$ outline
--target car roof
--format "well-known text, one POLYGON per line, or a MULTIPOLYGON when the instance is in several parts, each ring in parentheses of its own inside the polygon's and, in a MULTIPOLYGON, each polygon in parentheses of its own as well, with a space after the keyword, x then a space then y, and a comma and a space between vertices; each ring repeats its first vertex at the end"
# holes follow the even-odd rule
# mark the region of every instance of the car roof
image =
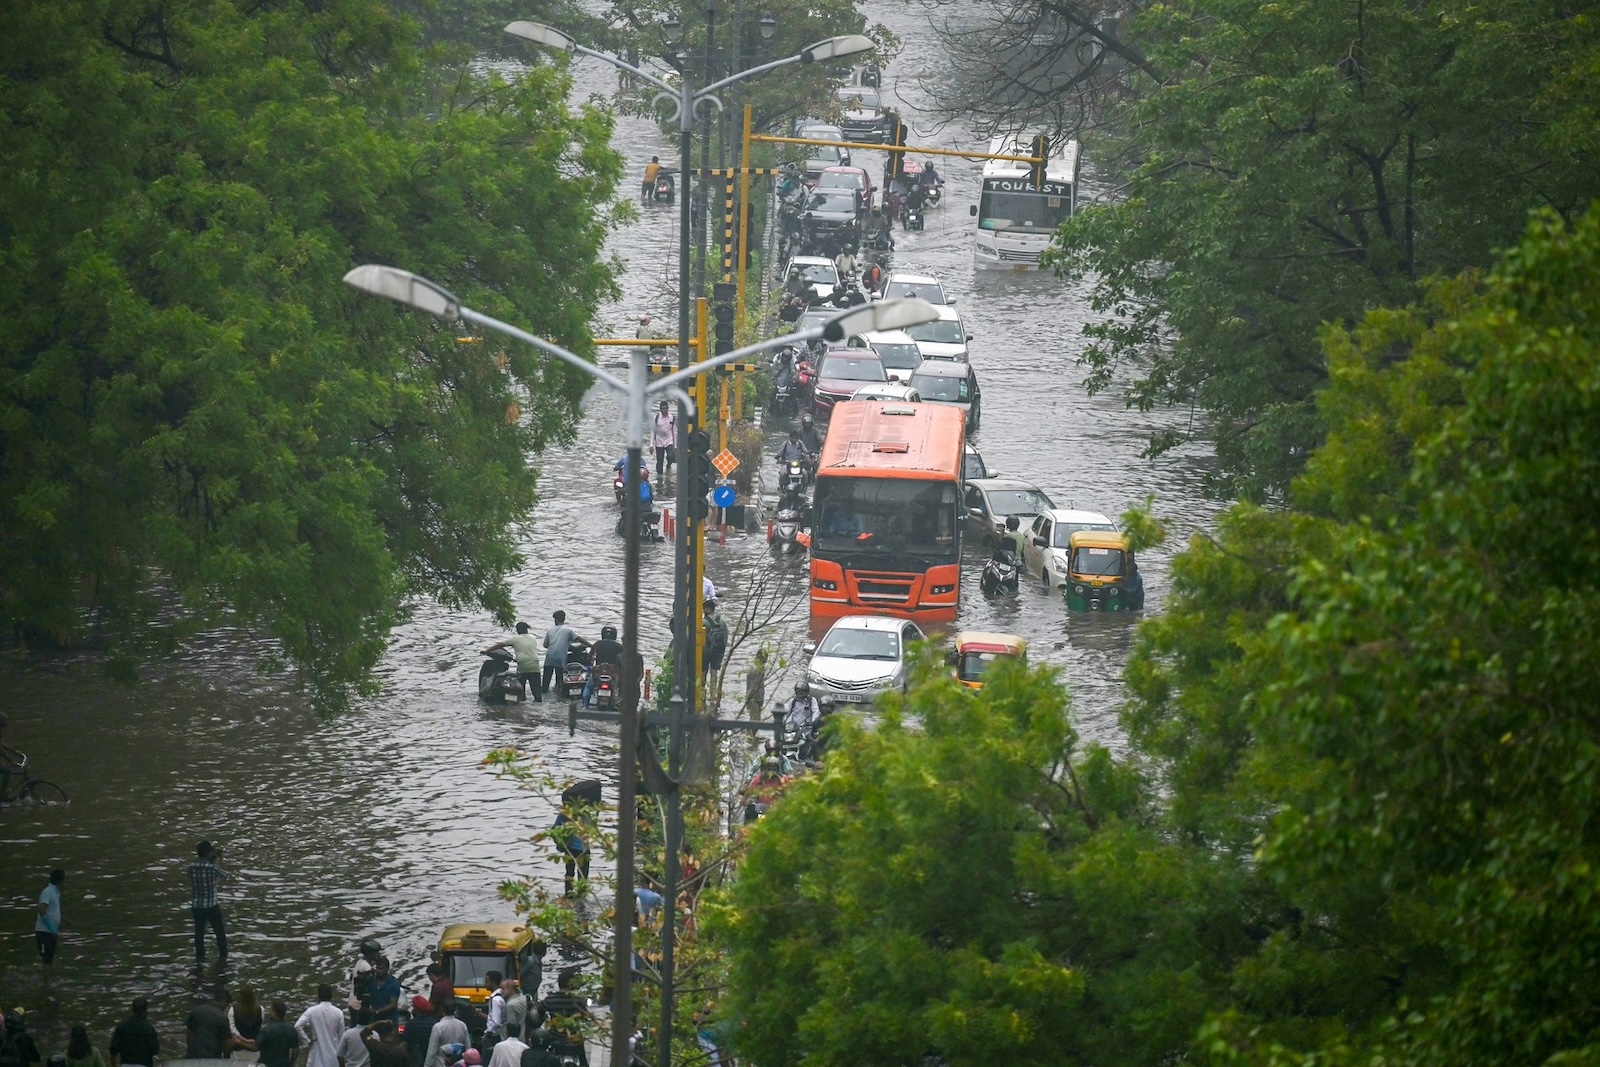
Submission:
POLYGON ((1049 510, 1042 513, 1055 522, 1084 523, 1090 522, 1097 523, 1114 524, 1108 517, 1095 511, 1080 509, 1058 509, 1049 510))
POLYGON ((943 304, 938 305, 930 305, 937 311, 939 320, 953 320, 959 322, 961 321, 961 316, 955 305, 943 304))
POLYGON ((857 335, 869 343, 875 342, 909 344, 916 344, 915 340, 902 330, 885 330, 883 331, 865 331, 857 335))
POLYGON ((867 175, 866 169, 860 167, 845 165, 836 165, 823 168, 821 173, 825 174, 832 173, 847 173, 855 175, 867 175))
POLYGON ((913 373, 929 376, 956 377, 966 378, 971 364, 952 360, 933 360, 922 363, 913 373))
POLYGON ((837 629, 855 629, 897 632, 904 623, 911 621, 900 617, 871 615, 848 615, 840 618, 829 628, 829 633, 837 629))
POLYGON ((932 284, 939 285, 942 289, 942 284, 937 277, 927 274, 904 271, 890 271, 885 281, 886 283, 891 280, 900 282, 916 284, 932 284))
POLYGON ((1024 480, 1009 478, 986 478, 969 480, 966 484, 970 486, 976 486, 986 490, 1029 490, 1044 493, 1039 487, 1024 480))
POLYGON ((790 266, 801 265, 823 265, 834 266, 834 261, 826 257, 801 255, 793 257, 790 261, 790 266))

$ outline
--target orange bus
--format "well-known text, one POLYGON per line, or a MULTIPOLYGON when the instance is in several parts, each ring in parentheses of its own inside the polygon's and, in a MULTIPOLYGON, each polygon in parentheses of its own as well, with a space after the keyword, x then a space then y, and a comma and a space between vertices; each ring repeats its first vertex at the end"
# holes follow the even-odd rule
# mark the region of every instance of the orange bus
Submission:
POLYGON ((886 614, 931 621, 955 620, 959 600, 962 512, 960 508, 964 414, 955 406, 862 400, 843 402, 834 407, 816 472, 810 536, 811 609, 814 619, 854 614, 886 614))

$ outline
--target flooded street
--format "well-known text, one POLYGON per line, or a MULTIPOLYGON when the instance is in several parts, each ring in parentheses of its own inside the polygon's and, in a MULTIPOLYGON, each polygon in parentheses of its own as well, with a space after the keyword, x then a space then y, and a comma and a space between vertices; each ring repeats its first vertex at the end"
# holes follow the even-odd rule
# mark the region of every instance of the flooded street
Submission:
MULTIPOLYGON (((563 704, 485 708, 474 697, 480 649, 507 636, 484 615, 425 604, 396 632, 381 671, 381 692, 338 720, 319 722, 281 680, 252 673, 253 637, 239 632, 212 633, 133 690, 99 681, 90 663, 0 669, 0 704, 11 717, 7 740, 28 753, 36 771, 67 788, 69 806, 0 808, 0 883, 7 919, 0 931, 0 1004, 26 1006, 47 1053, 61 1047, 69 1024, 83 1021, 102 1044, 132 996, 146 995, 170 1056, 180 1053, 192 955, 185 868, 200 837, 219 842, 237 881, 225 895, 234 975, 300 1010, 320 981, 344 981, 359 938, 378 937, 410 994, 419 990, 430 946, 446 922, 513 917, 495 889, 502 879, 534 873, 559 886, 561 868, 537 863, 528 835, 551 824, 552 798, 520 791, 478 765, 489 749, 513 744, 539 755, 556 774, 590 775, 615 779, 615 728, 586 723, 569 739, 563 704), (52 866, 68 870, 62 905, 67 926, 52 1000, 41 993, 31 931, 33 906, 52 866)), ((980 163, 951 159, 938 164, 948 184, 923 233, 897 233, 896 265, 938 275, 966 321, 984 397, 982 431, 972 439, 992 469, 1039 484, 1056 502, 1116 514, 1151 493, 1172 534, 1167 545, 1141 556, 1152 612, 1161 610, 1171 554, 1216 513, 1199 492, 1205 453, 1197 448, 1149 461, 1138 458, 1150 429, 1189 414, 1128 412, 1117 395, 1086 396, 1076 361, 1090 314, 1086 291, 1037 274, 975 273, 968 206, 976 202, 980 163)), ((541 498, 525 537, 526 568, 514 581, 515 603, 537 631, 561 608, 584 636, 621 621, 623 544, 615 535, 610 466, 622 450, 618 403, 592 391, 572 446, 542 457, 541 498)), ((1117 714, 1135 619, 1114 615, 1069 616, 1059 596, 1025 586, 1017 600, 986 604, 976 588, 982 550, 967 548, 960 626, 1024 634, 1033 658, 1058 665, 1072 693, 1075 722, 1084 738, 1121 748, 1117 714)), ((675 263, 676 210, 651 206, 611 246, 628 266, 623 299, 605 314, 612 333, 630 336, 639 313, 672 327, 661 278, 675 263)), ((885 93, 900 96, 917 143, 984 149, 977 137, 959 126, 935 131, 917 116, 920 75, 938 76, 943 59, 921 3, 872 7, 906 44, 884 78, 885 93)), ((804 561, 775 561, 762 536, 729 535, 727 544, 707 546, 707 570, 723 594, 728 618, 759 576, 781 567, 780 587, 804 597, 804 561)), ((670 544, 643 547, 642 646, 653 664, 667 641, 672 589, 670 544)), ((616 139, 630 166, 620 194, 633 194, 642 163, 672 146, 650 122, 621 118, 616 139)), ((793 682, 805 626, 802 617, 762 635, 789 659, 788 676, 768 680, 769 700, 793 682)), ((614 88, 614 72, 594 61, 577 63, 578 97, 614 88)), ((855 162, 881 174, 882 153, 858 153, 855 162)), ((1084 200, 1097 192, 1089 171, 1084 200)))

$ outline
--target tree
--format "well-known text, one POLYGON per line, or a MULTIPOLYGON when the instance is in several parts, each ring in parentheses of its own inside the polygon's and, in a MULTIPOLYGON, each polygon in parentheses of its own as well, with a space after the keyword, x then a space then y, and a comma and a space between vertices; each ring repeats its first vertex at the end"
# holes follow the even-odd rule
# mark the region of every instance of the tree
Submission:
POLYGON ((510 622, 505 576, 520 563, 514 532, 537 497, 528 455, 570 434, 587 380, 525 352, 459 344, 456 329, 360 296, 338 283, 343 271, 364 260, 406 265, 453 287, 472 304, 585 352, 596 305, 614 291, 613 265, 601 257, 620 161, 606 146, 611 125, 599 110, 568 111, 566 78, 545 68, 507 79, 470 73, 468 52, 371 0, 269 4, 76 0, 19 7, 4 42, 7 182, 0 192, 0 316, 0 619, 26 642, 104 640, 124 671, 159 643, 225 620, 260 631, 266 659, 293 662, 322 701, 337 703, 382 655, 388 630, 417 596, 481 605, 510 622))
MULTIPOLYGON (((1352 322, 1371 307, 1401 307, 1420 299, 1425 277, 1489 265, 1493 251, 1515 241, 1530 208, 1549 206, 1570 220, 1597 191, 1590 136, 1573 117, 1593 84, 1594 20, 1583 8, 1542 7, 1508 0, 1420 5, 1393 0, 1288 5, 1239 0, 1181 0, 1147 8, 1122 36, 1141 42, 1159 84, 1142 85, 1118 122, 1122 135, 1095 146, 1104 171, 1126 159, 1134 170, 1109 203, 1082 211, 1059 235, 1056 262, 1067 274, 1094 278, 1094 307, 1109 316, 1088 328, 1092 389, 1110 388, 1121 362, 1140 368, 1126 400, 1142 410, 1160 405, 1195 406, 1207 414, 1219 461, 1212 491, 1276 502, 1324 433, 1312 398, 1329 380, 1317 337, 1324 322, 1352 322)), ((1164 431, 1151 438, 1152 453, 1174 446, 1182 432, 1164 431)))
POLYGON ((1137 775, 1098 748, 1079 752, 1067 720, 1065 695, 1045 668, 993 667, 980 694, 970 694, 942 673, 913 686, 904 706, 890 705, 875 731, 840 721, 824 773, 792 784, 754 831, 737 880, 717 907, 703 907, 729 966, 722 1008, 731 1020, 737 1051, 765 1065, 944 1062, 950 1064, 1164 1063, 1183 1050, 1224 983, 1216 969, 1243 931, 1229 910, 1228 871, 1207 866, 1198 850, 1162 847, 1147 819, 1151 801, 1137 775))
POLYGON ((1292 492, 1302 511, 1273 517, 1241 505, 1211 543, 1194 546, 1181 562, 1169 615, 1146 627, 1136 659, 1133 736, 1166 764, 1181 822, 1220 853, 1253 847, 1263 886, 1283 899, 1287 918, 1237 970, 1231 1006, 1210 1021, 1200 1044, 1217 1060, 1258 1063, 1592 1062, 1600 1037, 1590 990, 1600 987, 1600 831, 1594 819, 1600 732, 1590 711, 1600 674, 1599 497, 1600 211, 1569 224, 1546 212, 1486 280, 1470 275, 1435 287, 1427 306, 1370 314, 1356 330, 1325 333, 1332 382, 1319 403, 1331 432, 1292 492))

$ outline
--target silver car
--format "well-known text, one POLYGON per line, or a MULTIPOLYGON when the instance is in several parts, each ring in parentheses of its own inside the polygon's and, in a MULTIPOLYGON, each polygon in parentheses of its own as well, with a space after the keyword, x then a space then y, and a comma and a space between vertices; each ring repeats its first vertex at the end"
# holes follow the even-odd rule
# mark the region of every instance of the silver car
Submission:
POLYGON ((1047 589, 1058 590, 1065 586, 1068 569, 1067 551, 1071 534, 1080 530, 1115 531, 1117 527, 1108 517, 1100 513, 1081 509, 1052 509, 1039 514, 1029 528, 1023 547, 1023 569, 1029 578, 1038 577, 1047 589))
POLYGON ((1020 479, 991 478, 967 480, 964 491, 964 500, 967 510, 968 528, 980 544, 991 545, 1006 533, 1006 518, 1016 516, 1019 520, 1019 530, 1028 531, 1035 516, 1054 508, 1053 502, 1045 493, 1031 483, 1020 479))
POLYGON ((829 696, 841 703, 870 703, 891 689, 905 690, 907 683, 907 657, 911 643, 923 640, 925 636, 916 624, 904 619, 883 616, 849 615, 837 620, 814 650, 807 671, 807 678, 812 694, 818 697, 829 696))

